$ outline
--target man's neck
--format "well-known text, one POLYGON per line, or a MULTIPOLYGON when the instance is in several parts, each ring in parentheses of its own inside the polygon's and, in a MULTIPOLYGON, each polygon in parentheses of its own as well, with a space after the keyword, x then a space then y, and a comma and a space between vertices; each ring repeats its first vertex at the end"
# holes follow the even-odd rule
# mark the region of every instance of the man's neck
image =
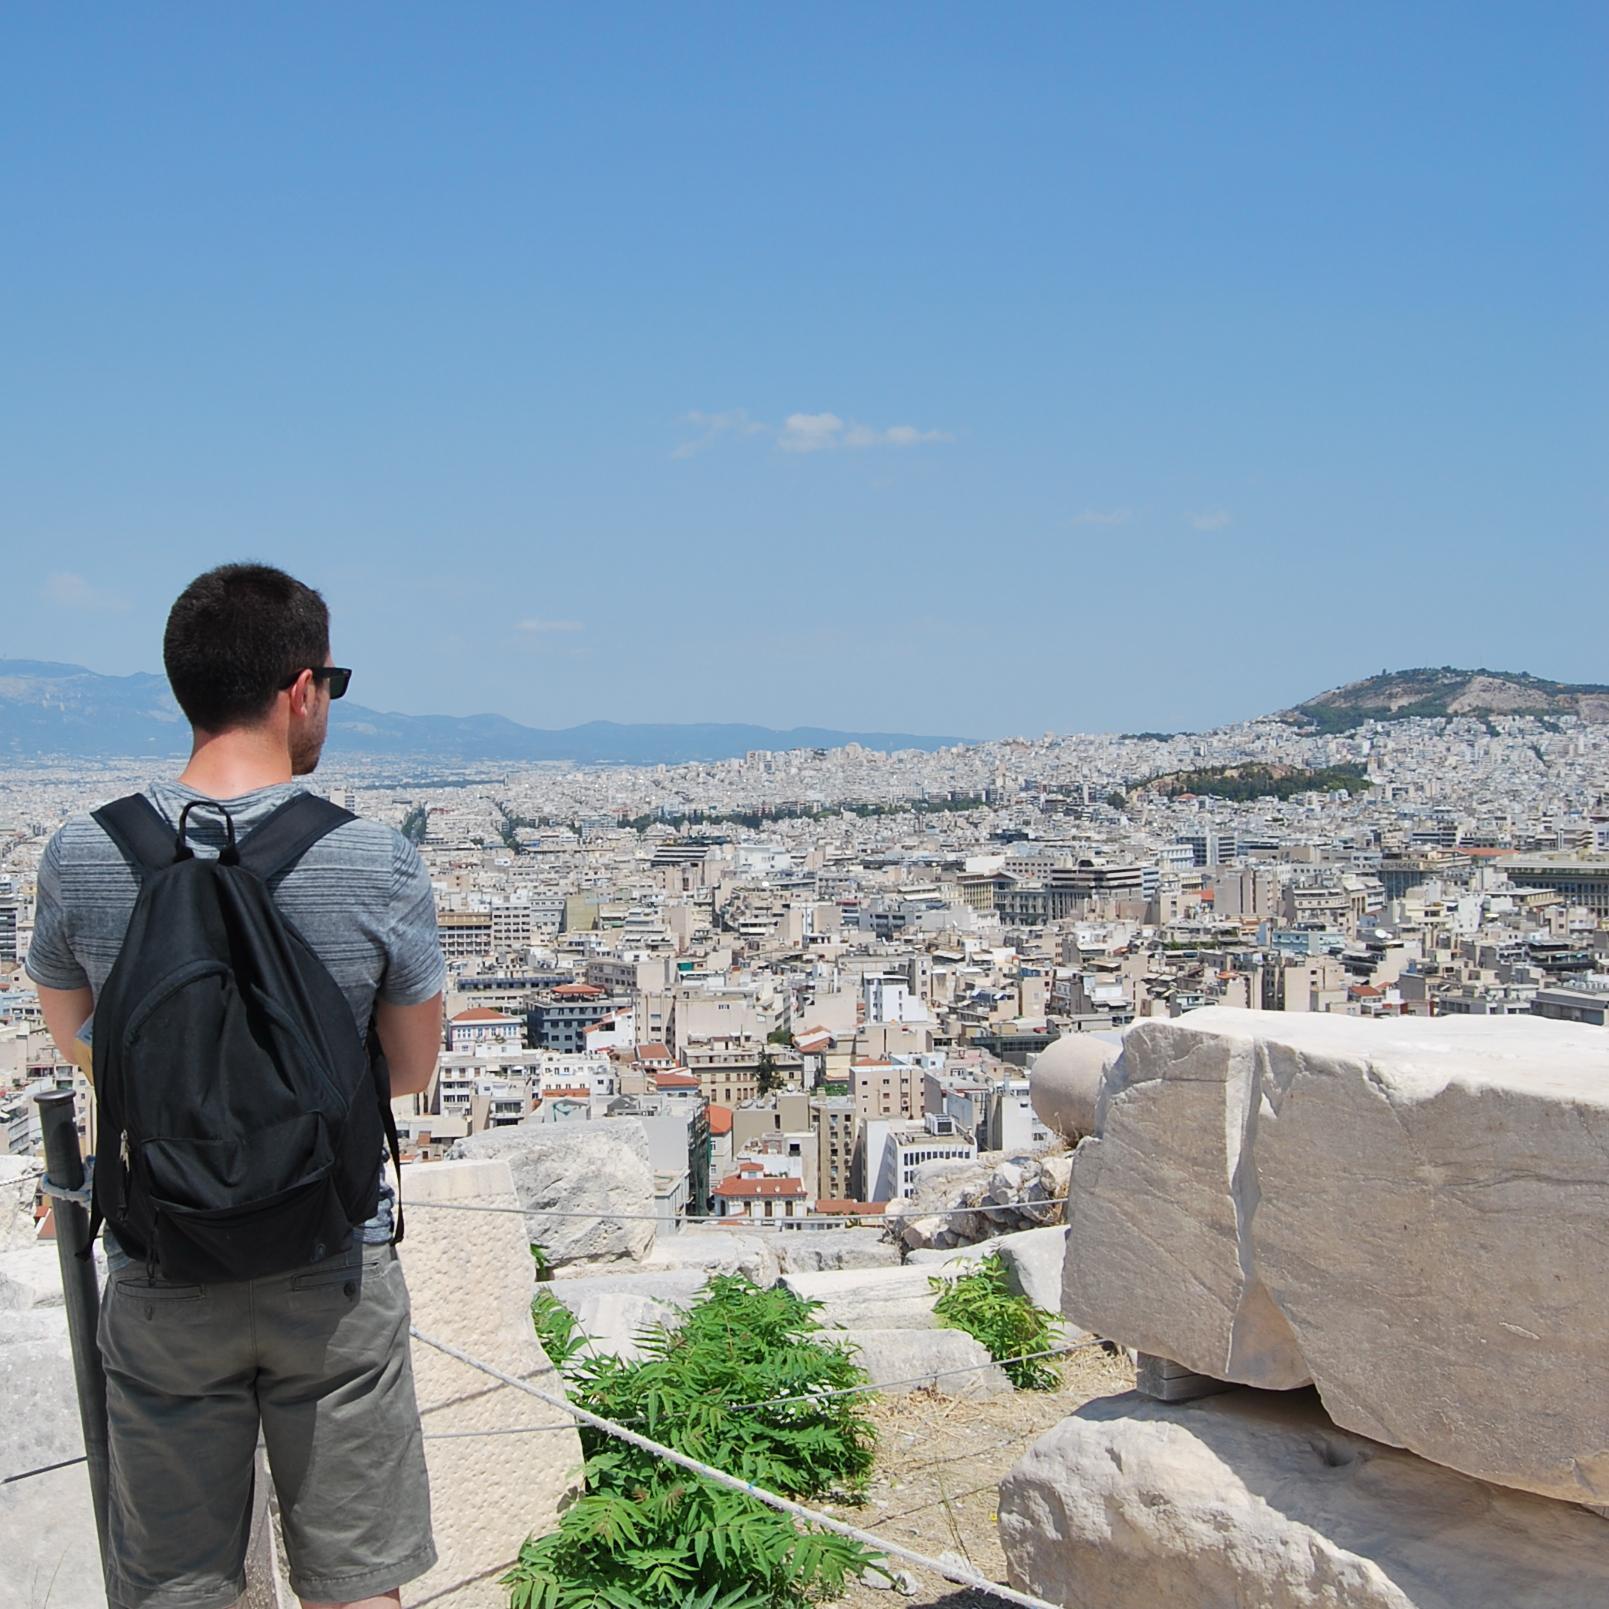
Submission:
POLYGON ((194 747, 188 764, 177 780, 182 784, 210 798, 226 799, 292 780, 292 763, 283 736, 272 731, 240 729, 217 734, 194 733, 194 747))

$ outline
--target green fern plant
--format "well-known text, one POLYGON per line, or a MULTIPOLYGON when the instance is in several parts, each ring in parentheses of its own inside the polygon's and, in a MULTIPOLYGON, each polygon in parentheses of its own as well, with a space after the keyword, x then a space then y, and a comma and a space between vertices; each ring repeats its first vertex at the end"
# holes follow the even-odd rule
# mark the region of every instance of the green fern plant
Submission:
MULTIPOLYGON (((961 1329, 980 1342, 996 1361, 1020 1358, 1027 1354, 1049 1350, 1055 1343, 1054 1316, 1010 1288, 1006 1270, 998 1254, 991 1254, 978 1262, 974 1269, 953 1280, 930 1276, 929 1285, 940 1295, 933 1312, 945 1326, 961 1329)), ((1047 1359, 1030 1358, 1004 1364, 1005 1372, 1017 1389, 1054 1390, 1061 1378, 1047 1359)))
MULTIPOLYGON (((657 1326, 638 1337, 644 1356, 633 1363, 595 1352, 566 1310, 547 1292, 539 1292, 532 1311, 544 1348, 565 1376, 572 1401, 716 1467, 796 1499, 859 1495, 871 1468, 875 1438, 861 1398, 816 1396, 865 1382, 845 1347, 825 1340, 808 1303, 785 1290, 762 1290, 740 1276, 716 1276, 675 1332, 657 1326)), ((787 1609, 838 1593, 849 1578, 876 1564, 866 1548, 833 1534, 803 1531, 782 1514, 582 1425, 586 1488, 549 1535, 528 1540, 507 1577, 511 1609, 787 1609)))
POLYGON ((531 1308, 532 1318, 539 1343, 554 1366, 563 1372, 575 1357, 587 1349, 589 1342, 569 1309, 547 1289, 539 1288, 533 1298, 531 1308))

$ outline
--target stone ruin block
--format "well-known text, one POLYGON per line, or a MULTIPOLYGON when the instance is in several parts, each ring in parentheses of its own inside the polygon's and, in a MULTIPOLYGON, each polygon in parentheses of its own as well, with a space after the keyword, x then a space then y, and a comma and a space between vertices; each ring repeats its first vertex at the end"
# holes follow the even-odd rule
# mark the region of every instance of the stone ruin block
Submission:
POLYGON ((1609 1285, 1603 1278, 1609 1235, 1609 1035, 1599 1029, 1526 1018, 1384 1021, 1213 1008, 1135 1027, 1102 1085, 1097 1134, 1075 1153, 1063 1312, 1091 1331, 1217 1379, 1282 1390, 1314 1383, 1336 1424, 1488 1481, 1589 1505, 1609 1503, 1609 1285))
POLYGON ((1585 1509, 1494 1486, 1336 1428, 1310 1392, 1274 1393, 1238 1390, 1199 1401, 1169 1404, 1127 1394, 1092 1401, 1035 1442, 1002 1483, 998 1522, 1012 1586, 1074 1609, 1153 1609, 1170 1603, 1204 1609, 1406 1609, 1576 1609, 1609 1602, 1609 1523, 1585 1509))
MULTIPOLYGON (((579 1438, 570 1416, 415 1340, 412 1359, 427 1456, 438 1561, 429 1573, 403 1590, 407 1601, 455 1609, 506 1609, 507 1590, 497 1584, 527 1536, 549 1532, 580 1485, 582 1456, 579 1438), (540 1427, 525 1434, 439 1437, 432 1433, 505 1430, 515 1427, 540 1427)), ((509 1209, 520 1204, 507 1163, 500 1159, 411 1165, 404 1178, 407 1231, 400 1250, 416 1327, 557 1396, 565 1396, 563 1382, 537 1342, 530 1311, 536 1281, 523 1219, 516 1212, 431 1211, 430 1202, 509 1209)))

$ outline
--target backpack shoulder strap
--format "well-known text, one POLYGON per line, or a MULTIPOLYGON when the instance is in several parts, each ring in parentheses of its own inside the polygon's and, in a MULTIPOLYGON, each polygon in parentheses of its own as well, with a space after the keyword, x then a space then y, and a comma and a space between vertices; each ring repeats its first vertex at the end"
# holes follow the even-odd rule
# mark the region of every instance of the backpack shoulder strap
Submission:
POLYGON ((395 1173, 394 1215, 392 1245, 400 1244, 404 1237, 404 1222, 402 1192, 402 1163, 399 1134, 391 1105, 389 1069, 378 1035, 376 1019, 371 1018, 367 1046, 380 1115, 395 1173))
POLYGON ((288 870, 316 843, 334 829, 358 818, 327 799, 305 792, 294 795, 276 808, 242 840, 239 851, 240 863, 267 883, 288 870))
POLYGON ((146 873, 162 870, 174 862, 179 841, 174 830, 144 794, 133 794, 118 799, 91 813, 93 818, 108 835, 142 878, 146 873))

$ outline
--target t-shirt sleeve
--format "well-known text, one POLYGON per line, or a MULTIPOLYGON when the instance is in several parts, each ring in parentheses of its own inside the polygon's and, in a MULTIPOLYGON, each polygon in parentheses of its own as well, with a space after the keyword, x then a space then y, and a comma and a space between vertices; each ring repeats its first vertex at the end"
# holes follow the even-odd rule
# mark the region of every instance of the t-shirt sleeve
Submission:
POLYGON ((386 938, 387 963, 379 994, 388 1004, 409 1005, 425 1002, 444 989, 447 972, 439 941, 434 897, 429 876, 415 847, 399 835, 393 865, 391 919, 386 938))
POLYGON ((25 970, 37 985, 63 990, 87 987, 90 979, 70 947, 67 912, 61 896, 61 834, 59 830, 49 841, 37 874, 34 929, 25 963, 25 970))

